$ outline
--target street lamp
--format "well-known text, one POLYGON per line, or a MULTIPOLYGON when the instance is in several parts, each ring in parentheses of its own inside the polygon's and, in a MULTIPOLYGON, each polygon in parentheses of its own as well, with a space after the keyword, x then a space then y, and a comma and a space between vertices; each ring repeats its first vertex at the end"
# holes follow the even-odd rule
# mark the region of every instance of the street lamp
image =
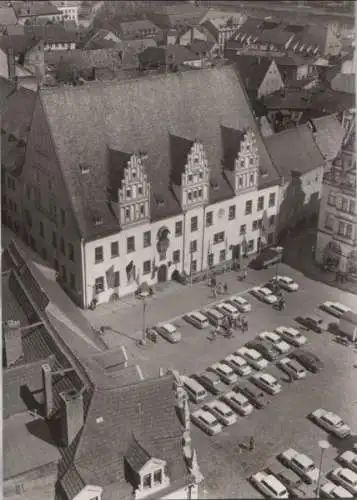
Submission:
POLYGON ((316 495, 316 499, 319 499, 320 495, 321 480, 322 474, 322 468, 324 452, 330 447, 330 445, 327 441, 323 440, 318 441, 318 445, 321 451, 320 457, 319 470, 318 480, 317 484, 316 495))

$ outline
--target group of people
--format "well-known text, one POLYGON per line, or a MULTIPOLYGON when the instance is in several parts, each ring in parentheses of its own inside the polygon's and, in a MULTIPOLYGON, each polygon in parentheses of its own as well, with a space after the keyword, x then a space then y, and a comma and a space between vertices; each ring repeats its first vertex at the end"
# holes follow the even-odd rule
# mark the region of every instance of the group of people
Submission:
POLYGON ((220 324, 219 323, 213 333, 214 340, 220 332, 223 327, 224 332, 224 336, 229 337, 233 337, 233 329, 240 329, 244 334, 248 329, 248 321, 245 315, 239 315, 236 319, 229 316, 225 316, 220 324))
POLYGON ((212 291, 214 298, 217 298, 217 294, 220 293, 220 294, 224 293, 227 294, 228 292, 228 286, 226 282, 223 284, 220 282, 217 283, 215 276, 214 275, 211 279, 210 286, 212 289, 212 291))

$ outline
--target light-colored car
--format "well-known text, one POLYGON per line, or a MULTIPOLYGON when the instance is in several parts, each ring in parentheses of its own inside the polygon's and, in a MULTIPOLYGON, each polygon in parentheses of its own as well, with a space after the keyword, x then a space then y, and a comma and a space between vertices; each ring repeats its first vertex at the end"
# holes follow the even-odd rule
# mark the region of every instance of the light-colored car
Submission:
POLYGON ((328 482, 322 486, 320 490, 321 496, 328 498, 335 499, 343 499, 354 498, 353 494, 341 486, 339 485, 334 484, 330 482, 328 482))
POLYGON ((251 379, 256 385, 272 395, 280 393, 282 389, 282 387, 279 383, 277 379, 271 375, 267 373, 259 372, 261 373, 256 373, 251 376, 251 379))
POLYGON ((345 488, 355 496, 357 495, 357 474, 348 468, 338 467, 331 472, 331 479, 345 488))
POLYGON ((194 423, 199 427, 210 435, 214 435, 219 434, 222 430, 222 424, 220 424, 215 416, 210 412, 206 411, 202 409, 200 409, 191 413, 191 418, 194 423))
POLYGON ((276 295, 274 295, 272 291, 269 289, 265 287, 253 287, 251 290, 251 294, 260 300, 268 304, 273 304, 277 303, 278 299, 276 295))
POLYGON ((204 405, 203 409, 212 413, 221 424, 228 426, 235 424, 237 421, 237 416, 228 405, 223 402, 218 400, 215 400, 211 402, 204 405))
POLYGON ((297 361, 288 357, 282 359, 277 363, 280 368, 285 372, 292 376, 295 379, 301 379, 305 378, 307 373, 304 367, 297 361))
POLYGON ((298 347, 303 345, 307 343, 307 338, 303 335, 302 335, 300 331, 292 327, 291 327, 280 326, 275 329, 275 332, 279 334, 282 338, 294 346, 298 347))
POLYGON ((323 310, 338 318, 339 318, 351 310, 350 308, 338 302, 326 301, 319 307, 323 310))
POLYGON ((322 427, 327 431, 330 432, 340 438, 344 438, 350 435, 351 433, 350 427, 336 414, 320 408, 312 412, 310 416, 311 420, 312 420, 322 427))
POLYGON ((244 298, 240 296, 236 295, 238 296, 232 296, 229 300, 238 310, 239 312, 246 313, 251 312, 252 308, 251 304, 244 298))
POLYGON ((252 368, 248 364, 246 360, 240 356, 239 356, 235 354, 230 354, 221 362, 228 365, 240 375, 244 376, 248 375, 252 372, 252 368))
POLYGON ((259 352, 254 349, 250 349, 244 346, 239 349, 236 352, 237 355, 243 357, 247 362, 250 365, 254 368, 260 370, 265 368, 268 366, 268 362, 259 352))
POLYGON ((317 333, 322 333, 328 329, 328 325, 324 319, 320 317, 320 316, 316 314, 311 314, 313 315, 309 315, 302 317, 298 317, 297 321, 306 328, 312 330, 317 333))
POLYGON ((343 453, 338 457, 338 461, 343 465, 346 466, 352 470, 357 473, 357 453, 353 451, 349 450, 343 453))
POLYGON ((243 416, 249 415, 254 410, 253 406, 246 397, 242 394, 238 392, 231 391, 222 396, 222 400, 224 401, 232 408, 238 413, 243 416))
POLYGON ((210 324, 208 319, 203 313, 198 311, 194 311, 194 312, 189 313, 183 317, 185 320, 197 328, 202 329, 207 328, 210 324))
POLYGON ((293 470, 305 481, 310 484, 317 482, 319 475, 319 469, 315 465, 313 461, 306 455, 298 452, 292 448, 289 448, 280 455, 279 454, 279 458, 283 464, 289 467, 293 470))
POLYGON ((291 345, 289 344, 281 338, 278 334, 274 332, 264 331, 259 334, 259 338, 266 341, 270 343, 282 354, 284 354, 291 350, 291 345))
POLYGON ((236 383, 238 381, 238 377, 231 367, 224 363, 216 363, 212 365, 211 366, 208 370, 211 371, 219 376, 225 383, 230 384, 236 383))
POLYGON ((177 343, 181 341, 181 334, 177 329, 175 326, 170 323, 164 323, 166 324, 159 325, 155 327, 155 330, 164 338, 171 343, 177 343))
POLYGON ((289 277, 285 276, 279 276, 275 277, 270 281, 275 282, 282 288, 289 291, 296 291, 299 289, 299 285, 294 280, 289 277))
POLYGON ((286 488, 274 475, 263 472, 258 472, 251 477, 251 481, 256 488, 266 496, 269 498, 279 498, 286 499, 290 497, 286 488))
POLYGON ((209 319, 210 323, 215 326, 221 325, 224 319, 224 314, 216 309, 214 308, 209 308, 205 310, 204 311, 205 316, 209 319))
POLYGON ((231 319, 235 319, 239 317, 239 312, 237 308, 230 303, 228 302, 224 302, 219 304, 216 306, 216 309, 226 316, 230 317, 231 319))

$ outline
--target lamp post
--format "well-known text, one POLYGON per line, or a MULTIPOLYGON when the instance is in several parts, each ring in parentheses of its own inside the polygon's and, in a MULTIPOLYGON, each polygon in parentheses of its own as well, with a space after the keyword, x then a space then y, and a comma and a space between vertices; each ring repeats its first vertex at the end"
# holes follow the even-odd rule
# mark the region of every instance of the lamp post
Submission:
POLYGON ((321 450, 319 468, 319 472, 317 485, 316 494, 316 499, 319 499, 320 495, 321 480, 322 474, 322 468, 324 452, 330 447, 330 444, 326 441, 321 439, 318 443, 320 450, 321 450))
POLYGON ((141 300, 143 300, 143 304, 142 319, 142 343, 145 344, 146 342, 146 306, 147 306, 146 302, 146 298, 145 297, 141 300))

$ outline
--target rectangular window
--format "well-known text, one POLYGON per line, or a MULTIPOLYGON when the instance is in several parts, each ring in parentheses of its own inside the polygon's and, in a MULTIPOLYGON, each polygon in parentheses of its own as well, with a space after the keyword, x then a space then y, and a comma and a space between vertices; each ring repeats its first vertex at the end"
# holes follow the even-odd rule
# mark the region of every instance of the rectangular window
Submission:
POLYGON ((151 260, 146 260, 148 261, 144 261, 143 266, 143 274, 145 274, 143 275, 150 274, 151 270, 151 260))
POLYGON ((252 239, 253 240, 249 240, 248 243, 248 251, 253 251, 254 249, 254 240, 252 239))
POLYGON ((214 244, 216 244, 220 243, 224 241, 224 231, 214 234, 214 244))
POLYGON ((264 209, 264 196, 262 196, 258 197, 258 199, 257 210, 260 211, 264 209))
POLYGON ((271 215, 269 218, 269 225, 272 226, 275 224, 275 215, 271 215))
POLYGON ((336 202, 336 198, 334 194, 335 193, 329 193, 327 201, 328 204, 332 206, 335 206, 336 202))
POLYGON ((269 196, 269 207, 274 207, 276 202, 276 193, 270 193, 269 196))
POLYGON ((151 488, 151 474, 148 474, 143 477, 143 487, 144 489, 151 488))
POLYGON ((67 281, 67 275, 65 266, 62 265, 61 268, 61 274, 63 282, 66 283, 67 281))
POLYGON ((354 215, 356 214, 356 202, 352 200, 350 200, 350 203, 349 212, 354 215))
POLYGON ((244 235, 246 232, 246 224, 244 224, 240 226, 240 235, 244 235))
POLYGON ((103 261, 103 247, 101 246, 95 248, 95 263, 98 263, 103 261))
POLYGON ((346 237, 351 238, 352 236, 352 224, 346 224, 346 237))
POLYGON ((191 232, 197 231, 198 227, 198 217, 196 216, 192 217, 191 218, 191 232))
POLYGON ((236 207, 237 206, 233 205, 229 207, 228 220, 234 220, 236 217, 236 207))
POLYGON ((175 234, 176 238, 178 236, 182 236, 182 221, 177 221, 175 225, 175 234))
POLYGON ((61 207, 60 211, 61 223, 63 227, 65 224, 66 217, 65 216, 65 212, 61 207))
POLYGON ((154 470, 153 478, 154 484, 161 484, 162 482, 162 470, 160 469, 155 471, 154 470))
POLYGON ((127 253, 131 253, 135 251, 135 237, 133 236, 127 238, 127 253))
POLYGON ((213 225, 213 212, 211 211, 206 213, 206 227, 209 227, 213 225))
POLYGON ((52 232, 52 244, 53 248, 57 248, 57 236, 55 232, 52 232))
POLYGON ((44 237, 44 227, 43 222, 40 222, 40 236, 43 237, 44 237))
POLYGON ((75 290, 75 275, 72 273, 70 273, 70 288, 74 290, 75 290))
POLYGON ((151 231, 145 231, 143 234, 143 244, 144 248, 150 247, 151 245, 151 231))
POLYGON ((99 277, 95 279, 95 293, 98 294, 104 291, 104 277, 99 277))
POLYGON ((74 249, 73 244, 69 243, 68 244, 68 254, 69 260, 73 261, 74 263, 74 249))
POLYGON ((345 212, 349 211, 348 210, 348 200, 346 198, 342 198, 341 206, 341 210, 345 212))
POLYGON ((268 245, 271 245, 273 242, 273 233, 269 233, 268 236, 267 241, 268 245))
POLYGON ((212 267, 214 264, 214 255, 215 254, 212 253, 208 254, 207 262, 209 267, 212 267))
POLYGON ((180 250, 175 250, 173 253, 173 262, 176 263, 180 262, 180 250))
POLYGON ((190 242, 190 252, 192 253, 197 251, 197 240, 194 240, 190 242))
POLYGON ((113 287, 117 288, 118 287, 120 286, 120 273, 119 271, 115 271, 114 274, 114 282, 113 287))
POLYGON ((333 216, 330 214, 326 214, 325 220, 325 224, 324 225, 326 229, 328 229, 332 230, 333 228, 333 216))
POLYGON ((63 255, 65 255, 65 244, 64 239, 62 236, 60 239, 60 250, 63 255))
POLYGON ((248 200, 247 202, 246 200, 245 209, 245 215, 248 215, 252 213, 252 200, 248 200))
POLYGON ((197 260, 192 260, 191 263, 191 273, 193 273, 197 272, 197 260))
POLYGON ((119 245, 118 241, 113 241, 115 242, 111 242, 111 257, 114 258, 118 256, 119 254, 119 245))
POLYGON ((252 230, 255 231, 258 229, 258 221, 256 220, 254 220, 252 224, 252 230))
POLYGON ((225 250, 221 250, 219 256, 219 261, 222 262, 226 260, 226 252, 225 250))

